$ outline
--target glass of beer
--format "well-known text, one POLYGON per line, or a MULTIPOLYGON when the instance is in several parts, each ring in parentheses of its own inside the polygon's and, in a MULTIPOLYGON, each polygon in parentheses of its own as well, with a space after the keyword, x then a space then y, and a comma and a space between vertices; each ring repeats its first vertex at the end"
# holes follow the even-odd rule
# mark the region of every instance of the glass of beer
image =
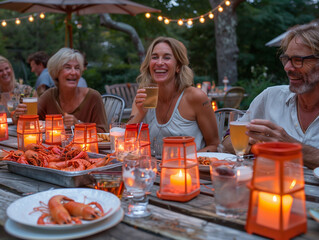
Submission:
POLYGON ((37 98, 35 97, 31 97, 27 98, 23 98, 23 103, 27 105, 27 113, 25 114, 30 115, 37 115, 37 98))
POLYGON ((249 137, 246 135, 247 127, 246 127, 250 120, 246 121, 240 121, 240 119, 243 115, 243 113, 232 111, 229 116, 230 136, 232 144, 233 147, 237 156, 237 161, 238 161, 242 162, 244 158, 243 157, 245 153, 248 146, 249 141, 249 137))
POLYGON ((144 102, 144 107, 147 108, 156 108, 158 99, 158 85, 155 83, 149 83, 148 85, 143 88, 146 90, 147 97, 146 95, 146 100, 144 102))

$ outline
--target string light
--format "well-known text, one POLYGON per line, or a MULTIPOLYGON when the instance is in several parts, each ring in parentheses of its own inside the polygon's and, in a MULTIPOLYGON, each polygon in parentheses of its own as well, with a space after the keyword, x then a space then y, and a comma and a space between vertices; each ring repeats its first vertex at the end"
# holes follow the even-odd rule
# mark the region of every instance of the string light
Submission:
MULTIPOLYGON (((10 22, 14 21, 16 25, 20 25, 21 24, 21 20, 26 19, 30 20, 28 21, 33 23, 34 19, 33 15, 24 15, 26 16, 22 16, 18 18, 5 19, 1 20, 0 21, 1 21, 1 25, 2 27, 6 27, 8 24, 8 22, 10 22)), ((44 13, 42 13, 38 16, 42 19, 46 17, 45 16, 44 13)), ((34 15, 37 16, 37 14, 34 15)))
MULTIPOLYGON (((192 26, 193 25, 195 20, 197 20, 201 23, 204 23, 205 21, 205 17, 208 17, 209 19, 213 19, 215 15, 214 14, 215 11, 223 12, 224 10, 225 9, 221 6, 224 5, 227 7, 231 5, 231 1, 227 0, 221 0, 220 4, 216 7, 210 11, 206 13, 196 17, 184 19, 183 18, 175 19, 170 19, 166 17, 162 16, 159 16, 157 17, 158 21, 162 21, 164 18, 164 23, 167 24, 168 24, 171 22, 178 22, 176 23, 180 26, 184 25, 184 23, 187 23, 188 26, 192 26)), ((150 18, 151 16, 151 14, 150 13, 146 13, 145 16, 146 18, 150 18)))

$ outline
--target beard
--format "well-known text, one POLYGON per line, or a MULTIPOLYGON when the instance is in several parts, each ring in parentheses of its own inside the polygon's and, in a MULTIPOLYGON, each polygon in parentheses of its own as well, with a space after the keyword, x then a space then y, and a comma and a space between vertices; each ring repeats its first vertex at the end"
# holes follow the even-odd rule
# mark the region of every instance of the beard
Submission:
POLYGON ((319 82, 319 66, 315 66, 310 72, 306 74, 302 74, 298 72, 290 71, 289 70, 287 74, 289 78, 290 77, 298 78, 302 79, 300 84, 292 84, 290 83, 289 87, 290 91, 295 93, 298 94, 303 94, 312 91, 319 82))

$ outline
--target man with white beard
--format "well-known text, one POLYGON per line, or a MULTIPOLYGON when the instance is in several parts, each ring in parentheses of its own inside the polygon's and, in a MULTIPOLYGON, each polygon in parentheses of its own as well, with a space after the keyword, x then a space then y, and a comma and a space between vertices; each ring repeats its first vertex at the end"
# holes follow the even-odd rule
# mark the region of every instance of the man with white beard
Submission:
MULTIPOLYGON (((319 26, 315 23, 301 25, 290 30, 286 37, 282 40, 281 45, 282 55, 279 56, 289 80, 289 86, 285 85, 280 86, 270 87, 265 90, 254 99, 248 109, 251 121, 247 126, 248 131, 246 133, 250 138, 250 145, 259 142, 285 142, 298 143, 302 144, 302 148, 304 165, 310 168, 314 168, 319 166, 319 70, 319 26)), ((223 142, 225 151, 232 152, 234 151, 229 137, 225 136, 223 142)), ((249 121, 247 113, 240 121, 249 121)))

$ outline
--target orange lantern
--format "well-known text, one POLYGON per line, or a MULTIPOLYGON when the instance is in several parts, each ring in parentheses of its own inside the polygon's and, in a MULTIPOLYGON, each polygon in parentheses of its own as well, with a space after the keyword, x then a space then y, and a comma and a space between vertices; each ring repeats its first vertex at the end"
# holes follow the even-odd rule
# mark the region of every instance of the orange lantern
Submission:
POLYGON ((218 106, 216 101, 214 100, 211 102, 212 108, 214 111, 218 110, 218 106))
POLYGON ((169 200, 173 200, 177 201, 184 202, 188 201, 197 196, 200 192, 199 171, 198 166, 196 149, 196 145, 194 141, 194 137, 184 136, 173 136, 169 137, 163 138, 163 144, 162 157, 161 172, 160 189, 157 193, 157 196, 162 199, 169 200))
POLYGON ((0 141, 7 140, 8 140, 8 129, 7 116, 6 112, 1 112, 0 115, 0 141))
POLYGON ((254 163, 254 168, 253 177, 250 186, 250 200, 246 226, 247 233, 254 233, 274 239, 290 239, 295 236, 307 232, 307 224, 305 204, 303 164, 301 149, 301 145, 293 143, 270 142, 268 143, 260 143, 253 146, 252 150, 256 155, 256 159, 254 163))
POLYGON ((45 143, 50 144, 56 144, 60 145, 61 143, 61 134, 63 134, 65 133, 63 121, 62 114, 49 114, 51 115, 46 115, 45 124, 45 143))
POLYGON ((21 115, 18 120, 17 129, 17 131, 18 149, 23 150, 25 150, 25 147, 29 144, 33 143, 37 144, 41 144, 42 142, 42 133, 40 129, 39 120, 39 116, 37 115, 21 115))
POLYGON ((133 145, 137 142, 139 143, 139 148, 141 156, 142 155, 147 155, 151 156, 150 141, 149 131, 148 124, 143 123, 140 132, 138 139, 137 140, 137 136, 140 126, 140 124, 127 124, 126 127, 124 141, 125 141, 124 146, 125 144, 125 151, 129 151, 129 148, 134 147, 133 145))
POLYGON ((93 152, 98 153, 98 139, 96 129, 96 124, 94 123, 81 123, 79 124, 75 124, 74 134, 73 143, 76 144, 80 145, 84 151, 93 152))

